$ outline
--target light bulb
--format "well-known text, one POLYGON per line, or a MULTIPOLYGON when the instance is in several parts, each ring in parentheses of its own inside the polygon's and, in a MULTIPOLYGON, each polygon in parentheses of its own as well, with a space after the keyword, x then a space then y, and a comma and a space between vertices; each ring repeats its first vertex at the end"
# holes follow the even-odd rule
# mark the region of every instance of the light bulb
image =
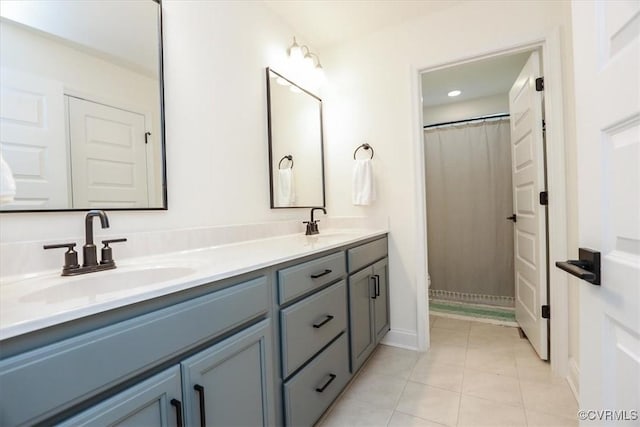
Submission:
POLYGON ((315 64, 314 63, 313 57, 309 54, 308 54, 304 57, 304 61, 305 67, 307 67, 309 69, 313 69, 315 64))
POLYGON ((315 67, 314 71, 317 82, 321 84, 326 82, 326 76, 323 67, 319 64, 315 67))
POLYGON ((298 61, 302 59, 303 59, 303 55, 301 47, 297 44, 295 37, 293 43, 289 49, 289 57, 294 61, 298 61))
POLYGON ((460 95, 461 93, 461 91, 459 90, 454 90, 449 92, 448 91, 448 96, 451 97, 455 97, 460 95))

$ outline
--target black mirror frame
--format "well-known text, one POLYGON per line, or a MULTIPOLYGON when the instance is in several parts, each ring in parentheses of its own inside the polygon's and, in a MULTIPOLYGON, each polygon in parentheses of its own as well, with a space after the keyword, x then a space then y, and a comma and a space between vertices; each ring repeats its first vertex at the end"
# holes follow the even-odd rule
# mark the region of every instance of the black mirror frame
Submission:
POLYGON ((320 155, 322 178, 322 204, 320 207, 326 207, 325 169, 324 164, 324 147, 323 124, 323 106, 322 99, 305 89, 301 87, 269 67, 266 67, 266 81, 267 103, 268 148, 269 177, 270 209, 298 209, 300 208, 307 209, 320 206, 319 205, 307 206, 274 206, 274 181, 273 158, 272 126, 271 109, 271 101, 270 72, 285 80, 292 85, 319 101, 320 109, 320 155))
MULTIPOLYGON (((165 109, 164 86, 164 47, 162 17, 162 0, 149 0, 158 4, 158 30, 159 52, 159 74, 160 108, 160 122, 162 139, 161 144, 161 151, 162 157, 161 162, 163 170, 162 176, 163 180, 162 185, 162 190, 163 206, 159 207, 141 208, 102 208, 103 210, 112 211, 157 211, 168 210, 167 174, 166 153, 165 109)), ((93 209, 89 207, 84 208, 46 209, 18 210, 4 210, 0 209, 0 214, 29 213, 60 212, 83 212, 93 209)))

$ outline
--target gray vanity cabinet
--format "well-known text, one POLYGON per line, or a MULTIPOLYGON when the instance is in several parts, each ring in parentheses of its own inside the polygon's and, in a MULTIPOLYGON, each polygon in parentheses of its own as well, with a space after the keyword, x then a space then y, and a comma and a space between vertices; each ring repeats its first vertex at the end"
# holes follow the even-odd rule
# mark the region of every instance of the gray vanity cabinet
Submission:
POLYGON ((274 424, 273 417, 271 391, 273 387, 272 377, 269 371, 271 366, 270 321, 267 319, 181 362, 186 426, 204 425, 215 426, 266 426, 274 424))
POLYGON ((354 373, 360 368, 389 329, 389 299, 388 276, 387 239, 383 238, 348 250, 349 272, 353 272, 348 279, 350 319, 351 361, 351 369, 354 373))
POLYGON ((180 377, 180 370, 178 366, 174 366, 122 392, 59 424, 60 427, 99 426, 137 427, 142 426, 175 427, 182 425, 181 417, 182 411, 182 391, 180 377))

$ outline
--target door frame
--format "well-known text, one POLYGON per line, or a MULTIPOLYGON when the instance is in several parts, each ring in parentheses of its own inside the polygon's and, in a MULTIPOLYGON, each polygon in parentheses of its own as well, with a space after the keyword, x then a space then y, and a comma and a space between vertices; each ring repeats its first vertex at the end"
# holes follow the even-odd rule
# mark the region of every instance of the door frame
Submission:
MULTIPOLYGON (((511 44, 471 55, 459 57, 447 62, 422 66, 411 65, 414 139, 414 153, 416 176, 415 197, 416 221, 416 274, 417 342, 419 351, 426 351, 429 346, 429 317, 427 279, 428 275, 427 248, 425 175, 423 117, 421 94, 421 74, 427 72, 491 58, 538 49, 541 53, 545 83, 544 105, 546 126, 547 164, 547 189, 550 199, 548 207, 548 258, 550 263, 558 259, 564 259, 567 255, 567 224, 565 146, 565 137, 562 70, 562 50, 560 28, 555 28, 548 33, 540 37, 511 44)), ((569 321, 568 278, 557 269, 549 267, 549 293, 547 302, 551 308, 550 325, 550 360, 552 371, 557 375, 564 378, 568 375, 569 349, 569 321)))

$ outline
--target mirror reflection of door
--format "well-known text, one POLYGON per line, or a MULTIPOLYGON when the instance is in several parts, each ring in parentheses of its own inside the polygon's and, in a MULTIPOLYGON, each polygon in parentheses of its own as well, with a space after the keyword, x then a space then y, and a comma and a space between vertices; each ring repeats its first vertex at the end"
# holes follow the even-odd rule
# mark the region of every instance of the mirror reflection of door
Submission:
POLYGON ((143 114, 129 111, 73 97, 67 97, 69 122, 70 153, 72 172, 71 188, 74 206, 112 208, 134 208, 149 207, 147 182, 154 179, 148 180, 146 147, 145 140, 145 118, 143 114))
POLYGON ((16 184, 17 193, 14 202, 1 208, 12 210, 43 209, 70 206, 67 178, 67 155, 64 122, 63 85, 57 81, 28 73, 15 71, 4 67, 0 71, 0 149, 5 160, 11 168, 16 184))
POLYGON ((101 208, 138 209, 166 209, 166 193, 163 133, 160 4, 153 0, 124 2, 116 0, 94 2, 55 0, 33 2, 2 0, 0 11, 0 148, 6 167, 3 173, 11 174, 15 181, 15 196, 0 207, 0 211, 56 210, 101 208), (80 148, 72 145, 75 140, 82 142, 80 148), (72 121, 84 117, 82 124, 72 121))

